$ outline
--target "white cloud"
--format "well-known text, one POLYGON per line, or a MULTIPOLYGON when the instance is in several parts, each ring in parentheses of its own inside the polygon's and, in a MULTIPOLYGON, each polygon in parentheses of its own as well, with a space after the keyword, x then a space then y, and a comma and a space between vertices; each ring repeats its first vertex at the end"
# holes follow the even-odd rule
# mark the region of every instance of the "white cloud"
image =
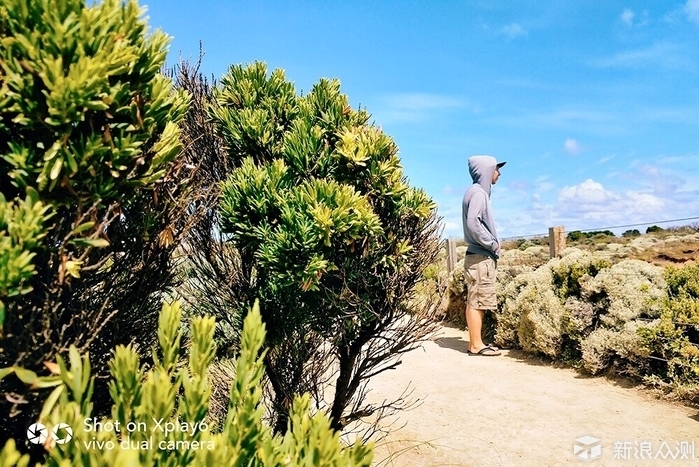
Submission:
POLYGON ((565 202, 572 201, 588 204, 593 204, 608 203, 613 200, 614 196, 611 192, 606 191, 601 184, 591 179, 587 179, 586 181, 578 185, 570 187, 567 186, 562 189, 559 194, 559 201, 565 202))
POLYGON ((625 8, 620 16, 620 20, 629 28, 634 27, 640 27, 647 26, 650 22, 650 15, 648 10, 643 10, 638 13, 629 8, 625 8))
POLYGON ((551 182, 547 176, 541 176, 536 179, 536 186, 535 191, 536 191, 535 195, 537 196, 541 193, 549 191, 555 188, 555 185, 551 182))
POLYGON ((656 177, 660 175, 661 173, 658 167, 653 166, 649 164, 643 164, 639 166, 638 167, 638 171, 643 175, 651 177, 656 177))
POLYGON ((505 26, 499 30, 499 33, 506 36, 510 39, 514 39, 518 37, 527 35, 528 33, 520 24, 516 23, 512 23, 506 26, 505 26))
POLYGON ((643 207, 652 211, 658 212, 659 209, 664 207, 665 203, 663 200, 652 194, 632 191, 624 192, 628 204, 637 208, 643 207))
MULTIPOLYGON (((606 171, 606 183, 590 178, 578 183, 556 186, 557 179, 544 175, 537 177, 528 186, 522 182, 505 180, 493 190, 492 201, 494 216, 500 237, 546 235, 550 226, 563 225, 567 231, 578 230, 612 230, 619 234, 624 230, 614 227, 635 224, 658 224, 665 221, 696 216, 699 209, 699 173, 691 169, 684 170, 678 167, 696 167, 699 155, 682 156, 661 156, 652 163, 635 163, 619 174, 613 175, 606 171)), ((463 234, 461 230, 461 192, 435 197, 447 227, 444 232, 445 236, 460 238, 463 234)))
POLYGON ((655 195, 662 196, 673 196, 679 193, 689 174, 685 173, 680 174, 681 168, 672 168, 660 163, 656 166, 649 163, 639 164, 636 168, 636 176, 646 187, 650 187, 655 195))
POLYGON ((685 6, 685 12, 689 20, 699 25, 699 0, 688 0, 685 6))
POLYGON ((571 138, 567 138, 564 143, 564 149, 568 154, 572 155, 576 155, 580 154, 583 150, 583 148, 577 140, 571 138))
POLYGON ((391 94, 383 97, 383 106, 376 107, 373 113, 374 117, 385 123, 399 121, 418 122, 423 121, 429 117, 434 111, 439 110, 462 108, 466 106, 466 102, 460 98, 452 96, 424 93, 404 93, 400 94, 391 94))
POLYGON ((461 223, 455 221, 445 220, 443 223, 443 228, 444 236, 448 238, 463 237, 463 228, 461 223))
POLYGON ((632 50, 618 53, 612 56, 591 61, 591 65, 604 68, 634 68, 659 66, 669 69, 676 69, 691 66, 691 64, 684 55, 680 47, 676 44, 666 42, 664 43, 657 43, 650 47, 643 49, 632 50))
POLYGON ((632 222, 650 222, 664 220, 659 218, 667 215, 667 201, 654 192, 630 190, 616 191, 605 189, 602 184, 591 179, 588 179, 579 185, 567 186, 560 190, 555 209, 560 214, 571 224, 571 228, 579 229, 600 228, 611 228, 615 225, 624 224, 632 222), (595 222, 601 225, 590 225, 595 222))

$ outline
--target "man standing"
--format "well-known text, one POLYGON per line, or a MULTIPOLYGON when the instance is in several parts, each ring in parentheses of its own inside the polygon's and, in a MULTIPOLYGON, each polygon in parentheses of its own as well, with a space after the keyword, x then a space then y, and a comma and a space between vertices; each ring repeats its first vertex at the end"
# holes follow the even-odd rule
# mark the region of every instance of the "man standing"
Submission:
POLYGON ((500 174, 500 169, 506 162, 498 162, 493 156, 478 155, 469 158, 468 165, 473 184, 466 192, 462 204, 462 220, 467 250, 465 260, 465 279, 467 287, 467 297, 466 318, 469 336, 468 354, 472 355, 495 356, 500 355, 500 351, 495 347, 484 343, 481 335, 484 310, 495 310, 497 306, 496 293, 496 273, 497 261, 500 255, 500 244, 492 214, 490 199, 492 185, 496 183, 500 174))

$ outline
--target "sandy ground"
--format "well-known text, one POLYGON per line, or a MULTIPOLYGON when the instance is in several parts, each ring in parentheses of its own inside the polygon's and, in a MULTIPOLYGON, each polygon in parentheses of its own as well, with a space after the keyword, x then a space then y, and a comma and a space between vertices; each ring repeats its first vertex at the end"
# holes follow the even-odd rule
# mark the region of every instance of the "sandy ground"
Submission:
MULTIPOLYGON (((405 427, 391 433, 376 445, 374 465, 383 467, 478 466, 552 466, 567 465, 628 466, 699 465, 699 412, 695 409, 658 400, 646 391, 601 377, 593 378, 583 376, 571 369, 555 368, 516 350, 504 351, 501 357, 470 356, 466 353, 467 339, 465 332, 444 326, 437 335, 421 349, 405 355, 402 366, 373 378, 369 398, 374 401, 393 400, 409 385, 414 388, 413 397, 422 399, 421 405, 409 411, 400 413, 395 423, 405 427), (587 436, 599 440, 601 455, 587 462, 578 458, 574 452, 575 440, 587 436)), ((589 445, 577 453, 593 452, 589 445)))

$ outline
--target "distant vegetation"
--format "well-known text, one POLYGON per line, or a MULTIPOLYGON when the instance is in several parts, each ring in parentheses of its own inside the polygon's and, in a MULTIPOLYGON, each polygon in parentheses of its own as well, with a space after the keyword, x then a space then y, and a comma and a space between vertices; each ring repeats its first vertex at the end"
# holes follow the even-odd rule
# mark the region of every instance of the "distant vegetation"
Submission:
MULTIPOLYGON (((517 348, 571 365, 586 373, 630 376, 676 397, 699 402, 699 264, 699 225, 666 229, 650 226, 646 235, 635 233, 616 237, 608 231, 590 232, 571 232, 568 236, 569 245, 562 258, 551 259, 545 238, 509 241, 498 265, 498 312, 486 314, 489 335, 504 348, 517 348)), ((466 291, 463 284, 463 265, 459 262, 451 276, 432 274, 446 281, 449 299, 445 310, 447 317, 463 325, 463 310, 466 291)), ((465 247, 461 245, 457 252, 462 255, 465 247)))
POLYGON ((608 230, 603 231, 588 231, 584 232, 580 231, 572 231, 568 233, 566 237, 568 241, 572 242, 581 240, 587 238, 595 238, 614 237, 615 235, 614 233, 608 230))

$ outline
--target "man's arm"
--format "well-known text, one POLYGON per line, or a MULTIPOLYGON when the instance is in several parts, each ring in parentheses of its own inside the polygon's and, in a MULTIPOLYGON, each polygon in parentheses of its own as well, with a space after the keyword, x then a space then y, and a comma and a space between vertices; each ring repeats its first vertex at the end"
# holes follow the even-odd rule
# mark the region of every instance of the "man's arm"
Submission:
POLYGON ((497 257, 499 257, 500 249, 499 242, 485 226, 483 220, 482 215, 486 208, 487 201, 484 194, 478 193, 470 199, 466 222, 466 226, 472 236, 474 241, 481 245, 485 249, 492 252, 497 257))

